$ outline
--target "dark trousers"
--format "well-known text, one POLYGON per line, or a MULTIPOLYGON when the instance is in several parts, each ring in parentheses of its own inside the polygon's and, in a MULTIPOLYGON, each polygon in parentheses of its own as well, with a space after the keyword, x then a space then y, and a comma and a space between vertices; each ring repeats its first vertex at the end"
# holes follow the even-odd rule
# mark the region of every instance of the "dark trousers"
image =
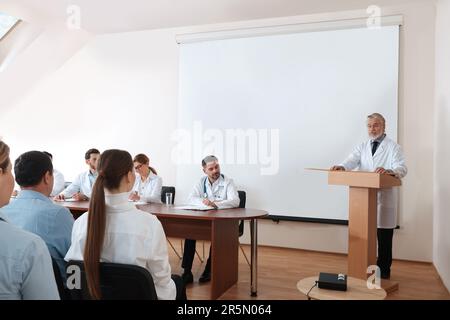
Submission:
MULTIPOLYGON (((182 267, 183 267, 185 271, 191 271, 194 258, 195 254, 196 242, 196 240, 186 239, 184 245, 184 250, 182 263, 182 267)), ((205 268, 204 273, 210 273, 211 267, 211 247, 209 251, 209 255, 205 268)))
POLYGON ((180 276, 172 274, 171 277, 174 282, 176 286, 176 300, 183 300, 183 301, 187 300, 186 294, 186 290, 184 282, 180 276))
POLYGON ((392 247, 393 233, 394 229, 385 229, 377 228, 378 250, 378 255, 377 264, 381 270, 381 274, 384 275, 390 276, 390 270, 392 262, 392 247))

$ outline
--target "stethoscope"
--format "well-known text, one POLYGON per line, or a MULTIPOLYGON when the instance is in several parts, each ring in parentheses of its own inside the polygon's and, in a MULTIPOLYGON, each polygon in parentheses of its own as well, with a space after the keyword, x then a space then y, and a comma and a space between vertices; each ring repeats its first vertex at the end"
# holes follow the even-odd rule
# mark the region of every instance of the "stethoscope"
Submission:
MULTIPOLYGON (((203 187, 204 199, 207 199, 208 198, 207 189, 207 183, 206 185, 208 178, 209 177, 205 177, 203 187)), ((223 178, 224 178, 224 175, 223 174, 219 175, 223 178)))

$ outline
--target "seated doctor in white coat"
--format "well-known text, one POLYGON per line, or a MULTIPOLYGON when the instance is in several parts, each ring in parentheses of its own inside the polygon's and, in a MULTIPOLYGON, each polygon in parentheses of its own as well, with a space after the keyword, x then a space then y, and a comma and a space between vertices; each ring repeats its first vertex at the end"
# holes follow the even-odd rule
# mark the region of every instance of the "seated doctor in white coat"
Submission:
MULTIPOLYGON (((59 171, 55 169, 53 169, 53 173, 54 183, 52 191, 50 195, 52 197, 56 196, 64 190, 65 180, 63 174, 59 171)), ((45 153, 53 162, 53 158, 52 154, 46 151, 43 151, 44 155, 45 153)))
POLYGON ((62 201, 67 198, 72 198, 77 201, 87 201, 91 196, 92 188, 97 177, 97 163, 100 156, 99 150, 93 148, 88 150, 85 154, 85 163, 89 166, 89 170, 78 175, 74 181, 62 192, 56 196, 55 196, 54 200, 58 201, 62 201))
POLYGON ((144 154, 138 154, 133 158, 134 166, 136 173, 136 182, 133 188, 133 191, 130 195, 129 199, 133 201, 140 201, 150 203, 161 203, 162 178, 158 176, 156 170, 149 165, 150 162, 148 157, 144 154))
MULTIPOLYGON (((368 116, 367 123, 368 132, 370 139, 358 145, 343 163, 333 166, 330 170, 355 170, 375 172, 383 174, 393 174, 399 178, 403 178, 407 173, 407 169, 403 153, 400 146, 395 142, 385 135, 385 119, 380 113, 374 113, 368 116)), ((391 270, 392 258, 392 246, 393 232, 397 225, 398 187, 380 189, 377 196, 378 202, 377 208, 378 222, 377 236, 378 242, 378 255, 377 264, 380 268, 382 278, 389 279, 391 270)))
MULTIPOLYGON (((212 155, 205 157, 202 161, 203 172, 206 174, 194 187, 194 191, 189 195, 189 203, 192 205, 205 205, 217 209, 235 208, 239 206, 240 201, 237 189, 232 179, 225 176, 220 172, 220 166, 217 157, 212 155)), ((196 240, 185 239, 184 250, 182 265, 184 271, 182 278, 186 284, 193 282, 193 275, 191 271, 193 261, 195 253, 196 240)), ((203 273, 198 282, 206 282, 210 281, 211 275, 211 250, 203 273)))
POLYGON ((153 214, 137 209, 135 205, 129 202, 128 198, 136 179, 133 167, 132 156, 126 151, 113 149, 104 151, 99 159, 98 170, 99 174, 94 186, 88 212, 84 214, 75 221, 72 232, 72 244, 65 257, 65 261, 76 260, 84 260, 88 290, 93 299, 102 299, 99 281, 99 262, 107 262, 136 265, 148 270, 153 280, 158 298, 162 300, 186 300, 185 287, 180 276, 172 275, 167 248, 167 240, 161 222, 153 214))

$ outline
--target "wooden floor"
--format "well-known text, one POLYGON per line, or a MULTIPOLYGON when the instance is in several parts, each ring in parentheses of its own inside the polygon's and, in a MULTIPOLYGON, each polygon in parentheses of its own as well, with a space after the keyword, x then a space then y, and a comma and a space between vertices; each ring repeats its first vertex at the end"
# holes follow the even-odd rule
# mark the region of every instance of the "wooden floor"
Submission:
MULTIPOLYGON (((317 276, 319 271, 325 272, 338 273, 346 272, 347 264, 346 255, 316 252, 293 249, 266 247, 261 246, 258 250, 258 296, 254 298, 250 297, 250 269, 242 253, 239 253, 239 278, 238 283, 227 291, 220 299, 233 300, 261 299, 266 300, 303 300, 307 298, 296 288, 297 282, 304 277, 317 276)), ((387 299, 441 299, 450 300, 450 295, 440 279, 438 274, 433 265, 428 263, 399 261, 395 260, 392 267, 391 280, 398 281, 400 286, 399 290, 388 295, 387 299)), ((198 279, 202 272, 206 261, 202 264, 196 255, 192 272, 194 273, 194 283, 187 286, 187 295, 189 300, 209 299, 210 284, 199 284, 198 279)), ((173 274, 182 274, 181 262, 169 245, 169 254, 173 274)), ((180 255, 181 253, 180 239, 169 239, 180 255)), ((202 255, 202 241, 197 242, 197 251, 202 255)), ((205 258, 207 258, 209 250, 209 243, 205 242, 205 258)), ((250 257, 250 247, 243 245, 248 257, 250 257)))

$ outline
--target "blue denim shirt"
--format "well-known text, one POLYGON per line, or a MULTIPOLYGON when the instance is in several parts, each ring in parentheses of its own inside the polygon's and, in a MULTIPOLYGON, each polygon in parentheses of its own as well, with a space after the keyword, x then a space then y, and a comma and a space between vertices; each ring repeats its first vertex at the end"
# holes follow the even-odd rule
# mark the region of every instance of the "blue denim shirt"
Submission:
POLYGON ((23 229, 39 236, 45 241, 51 256, 57 263, 60 269, 61 275, 64 279, 66 278, 64 258, 71 244, 71 236, 74 219, 72 215, 68 209, 56 204, 46 196, 38 192, 30 190, 21 190, 17 198, 1 209, 9 222, 23 229))
POLYGON ((8 222, 6 217, 0 213, 0 300, 11 299, 49 299, 54 300, 59 299, 59 296, 56 284, 50 255, 44 241, 34 234, 24 231, 8 222))

